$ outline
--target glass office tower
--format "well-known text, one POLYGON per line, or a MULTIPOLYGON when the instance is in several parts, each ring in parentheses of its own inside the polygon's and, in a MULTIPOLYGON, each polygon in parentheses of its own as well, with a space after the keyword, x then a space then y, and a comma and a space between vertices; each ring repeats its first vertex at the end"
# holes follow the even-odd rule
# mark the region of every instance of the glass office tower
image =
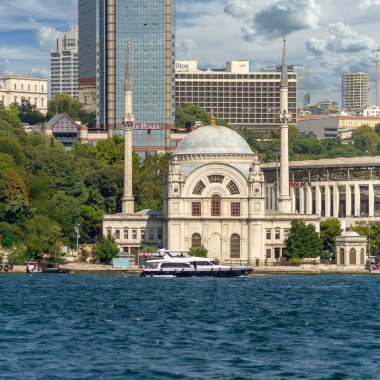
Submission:
POLYGON ((124 112, 124 87, 126 48, 128 39, 131 40, 133 100, 133 110, 136 122, 133 138, 134 149, 143 153, 164 151, 170 147, 170 128, 174 121, 175 106, 174 91, 174 63, 175 59, 174 22, 174 0, 92 0, 79 0, 79 61, 80 83, 86 84, 85 78, 95 78, 97 124, 98 128, 119 132, 124 112), (92 28, 95 22, 97 28, 92 28))

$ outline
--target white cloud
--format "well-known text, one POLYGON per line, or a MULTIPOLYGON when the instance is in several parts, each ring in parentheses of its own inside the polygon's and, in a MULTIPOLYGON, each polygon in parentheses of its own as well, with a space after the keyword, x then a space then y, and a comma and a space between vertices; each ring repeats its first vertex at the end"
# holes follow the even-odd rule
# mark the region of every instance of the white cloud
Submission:
POLYGON ((318 26, 320 15, 320 6, 313 0, 279 0, 267 6, 254 14, 252 18, 247 21, 243 28, 243 32, 244 38, 248 41, 261 40, 259 39, 272 40, 280 36, 302 30, 314 28, 318 26))
POLYGON ((197 43, 194 40, 190 39, 184 39, 177 45, 176 52, 177 59, 182 60, 191 60, 193 57, 194 52, 197 47, 197 43))
POLYGON ((224 12, 234 17, 246 17, 251 13, 252 13, 254 9, 253 2, 250 0, 227 0, 226 7, 225 5, 224 12))
POLYGON ((58 32, 56 31, 54 27, 46 26, 44 26, 39 29, 36 34, 39 46, 44 50, 47 51, 51 51, 56 45, 56 41, 58 32))
POLYGON ((379 6, 380 4, 380 0, 362 0, 359 7, 362 9, 367 9, 375 6, 379 6))
POLYGON ((306 42, 306 46, 309 51, 314 54, 319 61, 322 67, 326 68, 340 74, 340 73, 350 71, 357 71, 367 69, 370 65, 373 57, 378 48, 378 44, 371 38, 367 36, 359 35, 356 31, 342 23, 329 24, 328 31, 328 37, 320 39, 313 37, 306 42))

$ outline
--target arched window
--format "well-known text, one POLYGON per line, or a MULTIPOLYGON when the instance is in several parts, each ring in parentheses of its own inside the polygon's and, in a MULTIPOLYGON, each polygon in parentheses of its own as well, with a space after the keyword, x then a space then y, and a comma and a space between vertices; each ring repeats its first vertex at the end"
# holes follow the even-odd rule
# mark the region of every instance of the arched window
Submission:
POLYGON ((236 195, 240 193, 238 188, 236 184, 232 181, 230 181, 227 185, 227 189, 228 189, 231 195, 236 195))
POLYGON ((351 248, 349 254, 350 258, 349 259, 349 264, 352 265, 356 265, 356 250, 353 248, 351 248))
POLYGON ((231 236, 230 243, 230 257, 233 258, 240 258, 240 237, 238 234, 234 234, 231 236))
POLYGON ((344 265, 345 263, 344 259, 345 253, 345 251, 342 247, 339 252, 340 264, 340 265, 344 265))
POLYGON ((197 195, 201 195, 206 186, 204 184, 202 181, 199 181, 195 187, 194 186, 193 194, 197 195))
POLYGON ((365 252, 363 247, 360 252, 360 264, 365 264, 365 252))
POLYGON ((197 233, 194 233, 192 236, 192 247, 200 247, 202 246, 201 241, 201 235, 197 233))
POLYGON ((219 195, 215 194, 211 197, 211 215, 214 216, 220 216, 221 214, 221 199, 219 195))

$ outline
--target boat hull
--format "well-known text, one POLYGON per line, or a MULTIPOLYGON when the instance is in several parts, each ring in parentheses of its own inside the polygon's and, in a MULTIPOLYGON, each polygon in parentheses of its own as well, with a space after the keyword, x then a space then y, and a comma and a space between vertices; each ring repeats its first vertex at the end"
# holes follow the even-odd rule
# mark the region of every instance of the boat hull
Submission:
POLYGON ((237 268, 232 267, 228 268, 209 270, 202 270, 186 269, 182 270, 154 269, 144 269, 140 275, 140 277, 190 277, 216 277, 221 278, 240 277, 249 275, 253 270, 251 267, 237 268))

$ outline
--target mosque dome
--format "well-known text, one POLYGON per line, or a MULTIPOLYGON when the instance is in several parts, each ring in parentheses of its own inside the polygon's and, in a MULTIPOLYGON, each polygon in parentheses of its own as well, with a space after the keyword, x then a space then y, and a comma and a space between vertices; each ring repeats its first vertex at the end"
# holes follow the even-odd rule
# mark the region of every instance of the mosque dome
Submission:
POLYGON ((179 155, 196 154, 243 154, 254 155, 254 154, 248 144, 244 139, 244 138, 230 128, 213 125, 198 128, 185 137, 178 146, 175 153, 179 155))
POLYGON ((360 237, 362 236, 358 233, 354 231, 347 231, 341 234, 343 235, 340 236, 345 237, 360 237))

